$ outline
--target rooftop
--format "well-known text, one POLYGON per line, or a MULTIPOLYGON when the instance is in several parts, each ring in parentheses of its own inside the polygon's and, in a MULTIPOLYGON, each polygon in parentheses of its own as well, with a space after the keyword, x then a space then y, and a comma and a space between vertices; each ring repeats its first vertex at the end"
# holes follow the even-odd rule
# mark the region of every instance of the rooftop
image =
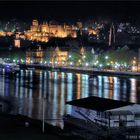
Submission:
POLYGON ((101 112, 112 109, 121 107, 129 105, 132 105, 133 103, 121 101, 109 99, 102 98, 93 96, 89 97, 76 100, 65 102, 68 104, 76 106, 85 108, 90 109, 96 110, 101 112))

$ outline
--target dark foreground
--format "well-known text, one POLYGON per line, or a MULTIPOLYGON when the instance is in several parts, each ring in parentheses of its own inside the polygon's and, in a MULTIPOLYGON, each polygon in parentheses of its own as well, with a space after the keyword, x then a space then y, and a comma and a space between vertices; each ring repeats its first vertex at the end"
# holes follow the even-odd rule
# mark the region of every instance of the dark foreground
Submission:
POLYGON ((45 139, 52 140, 66 140, 64 139, 71 140, 69 139, 76 140, 81 139, 81 138, 70 136, 66 136, 64 132, 60 129, 59 128, 48 125, 45 126, 45 132, 43 135, 42 130, 42 125, 41 121, 29 119, 29 118, 21 116, 20 115, 16 116, 4 114, 0 114, 0 140, 47 140, 45 139), (25 126, 25 122, 29 122, 29 127, 25 126))

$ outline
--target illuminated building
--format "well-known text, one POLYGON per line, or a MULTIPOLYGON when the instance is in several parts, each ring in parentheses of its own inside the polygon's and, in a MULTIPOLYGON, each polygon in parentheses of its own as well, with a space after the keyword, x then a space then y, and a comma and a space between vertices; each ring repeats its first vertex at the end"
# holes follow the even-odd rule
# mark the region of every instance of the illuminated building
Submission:
POLYGON ((57 47, 54 49, 50 51, 52 52, 48 52, 46 47, 43 47, 39 45, 35 46, 37 45, 32 45, 34 46, 30 46, 26 51, 26 64, 40 64, 45 62, 48 61, 48 56, 49 58, 50 62, 53 66, 54 65, 60 66, 65 65, 67 64, 68 56, 68 51, 61 50, 57 47))
POLYGON ((15 35, 14 46, 18 48, 20 48, 20 41, 19 36, 20 38, 19 33, 16 33, 15 35))
POLYGON ((97 35, 97 31, 96 30, 92 28, 88 28, 88 32, 90 36, 92 34, 93 35, 97 35))
POLYGON ((39 46, 35 46, 30 48, 26 51, 26 64, 37 63, 42 63, 44 60, 45 55, 46 55, 45 51, 42 47, 38 45, 39 46))
POLYGON ((30 28, 32 29, 30 30, 34 32, 38 31, 38 25, 39 27, 38 22, 37 20, 33 20, 32 24, 30 28))
POLYGON ((77 36, 77 34, 73 27, 74 26, 69 26, 64 24, 64 25, 53 24, 49 23, 49 25, 47 22, 43 22, 43 24, 39 24, 37 20, 33 20, 32 24, 29 31, 25 32, 25 36, 28 38, 26 39, 40 41, 44 42, 48 42, 50 36, 51 37, 58 37, 62 38, 69 37, 76 38, 77 36))
POLYGON ((15 39, 14 46, 18 48, 20 48, 20 40, 19 39, 15 39))
POLYGON ((136 71, 134 72, 138 71, 138 66, 137 61, 135 56, 134 59, 133 57, 131 64, 132 62, 132 71, 136 71))
POLYGON ((82 22, 77 22, 77 26, 80 30, 81 28, 82 30, 83 26, 82 22))
POLYGON ((138 54, 138 73, 140 70, 140 49, 139 47, 138 54))
POLYGON ((68 52, 67 51, 63 51, 58 48, 60 47, 56 47, 56 48, 52 54, 51 61, 52 65, 60 65, 58 66, 66 65, 67 64, 68 56, 68 52))

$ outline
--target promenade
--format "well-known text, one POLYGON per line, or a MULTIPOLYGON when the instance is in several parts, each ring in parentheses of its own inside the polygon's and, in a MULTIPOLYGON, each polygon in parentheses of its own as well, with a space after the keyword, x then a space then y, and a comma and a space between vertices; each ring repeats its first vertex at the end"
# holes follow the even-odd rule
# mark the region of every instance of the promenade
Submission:
POLYGON ((122 70, 123 71, 117 70, 104 69, 100 69, 89 67, 79 67, 63 66, 53 66, 37 65, 34 64, 30 65, 25 65, 21 67, 40 69, 45 69, 53 71, 57 71, 68 72, 85 73, 96 75, 96 74, 103 75, 109 75, 124 76, 140 76, 140 72, 136 72, 129 70, 128 71, 122 70))

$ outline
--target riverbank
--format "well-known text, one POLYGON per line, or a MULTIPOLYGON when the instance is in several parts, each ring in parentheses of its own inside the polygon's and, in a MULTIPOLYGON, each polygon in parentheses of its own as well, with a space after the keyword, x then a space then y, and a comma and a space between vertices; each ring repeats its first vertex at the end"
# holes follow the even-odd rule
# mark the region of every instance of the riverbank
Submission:
POLYGON ((45 131, 43 134, 42 129, 42 122, 38 120, 31 119, 27 117, 19 115, 13 115, 0 113, 0 139, 3 140, 38 140, 47 140, 45 139, 54 140, 65 140, 65 139, 69 140, 71 139, 76 140, 80 139, 78 140, 82 139, 77 137, 71 136, 66 136, 64 131, 57 127, 52 126, 47 124, 45 124, 45 131), (26 126, 25 124, 26 122, 26 126))
POLYGON ((21 65, 21 68, 26 69, 30 68, 39 69, 54 71, 68 72, 79 73, 87 74, 100 75, 106 75, 121 76, 140 76, 140 72, 124 71, 113 70, 101 69, 100 70, 98 69, 86 67, 55 67, 40 65, 21 65))

